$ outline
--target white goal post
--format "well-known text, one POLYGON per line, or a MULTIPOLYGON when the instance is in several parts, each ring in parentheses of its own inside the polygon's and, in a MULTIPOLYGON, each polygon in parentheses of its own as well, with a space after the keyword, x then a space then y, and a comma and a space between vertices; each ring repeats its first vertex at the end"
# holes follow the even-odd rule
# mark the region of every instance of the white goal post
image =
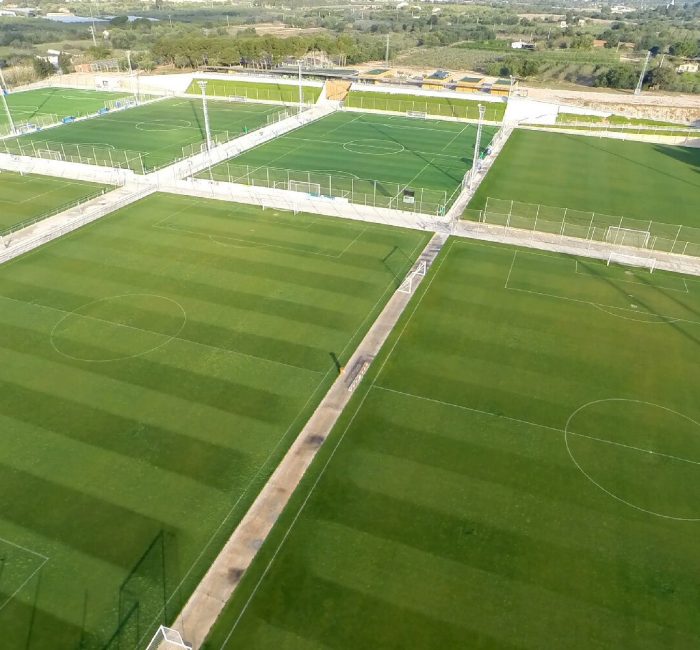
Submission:
POLYGON ((649 269, 651 273, 656 269, 656 258, 637 256, 613 251, 610 254, 607 261, 607 265, 615 264, 649 269))
POLYGON ((414 291, 418 283, 418 278, 425 276, 427 269, 427 264, 425 260, 421 260, 416 268, 409 273, 402 282, 398 289, 398 292, 410 294, 414 291))
POLYGON ((288 185, 288 190, 293 191, 300 192, 315 196, 320 196, 321 194, 320 183, 315 183, 300 181, 289 180, 288 185))
POLYGON ((406 116, 412 118, 423 119, 427 119, 427 114, 426 112, 416 111, 406 111, 406 116))
POLYGON ((57 161, 62 161, 63 159, 61 152, 51 150, 47 149, 37 149, 37 156, 42 159, 47 159, 57 161))
POLYGON ((650 231, 644 230, 632 229, 614 226, 609 226, 606 231, 605 241, 612 244, 642 248, 646 248, 650 238, 650 231))
POLYGON ((146 648, 146 650, 191 650, 192 646, 184 641, 180 633, 176 630, 161 625, 146 648))

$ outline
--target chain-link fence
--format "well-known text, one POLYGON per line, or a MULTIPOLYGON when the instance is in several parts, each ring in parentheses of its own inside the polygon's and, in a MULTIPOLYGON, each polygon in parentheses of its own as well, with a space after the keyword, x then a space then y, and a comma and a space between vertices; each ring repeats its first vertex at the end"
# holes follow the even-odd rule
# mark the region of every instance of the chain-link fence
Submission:
MULTIPOLYGON (((424 113, 428 116, 438 116, 477 120, 479 116, 479 101, 461 100, 448 98, 434 97, 424 100, 419 99, 411 100, 391 97, 385 94, 376 93, 377 96, 370 92, 355 91, 350 93, 344 103, 347 108, 358 108, 364 110, 377 110, 407 113, 424 113)), ((499 122, 503 119, 505 104, 493 102, 489 103, 483 102, 486 108, 484 119, 488 121, 499 122)))
POLYGON ((56 206, 48 211, 37 217, 27 220, 19 222, 5 229, 0 229, 0 245, 8 246, 8 239, 12 234, 55 215, 88 202, 104 194, 113 188, 102 188, 77 200, 56 206))
MULTIPOLYGON (((211 138, 213 146, 221 145, 250 132, 251 133, 260 129, 278 123, 298 113, 286 109, 266 114, 266 122, 250 130, 246 128, 239 132, 220 131, 212 134, 211 138)), ((207 147, 207 142, 198 142, 187 145, 182 148, 182 156, 181 160, 206 151, 207 147)))
POLYGON ((580 131, 589 135, 594 134, 599 137, 607 137, 611 134, 624 137, 625 135, 634 136, 657 136, 683 138, 685 143, 694 140, 700 140, 700 129, 680 124, 676 126, 672 125, 636 124, 590 122, 568 119, 552 125, 547 125, 546 129, 556 129, 580 131))
POLYGON ((446 211, 460 189, 459 184, 450 195, 445 191, 412 186, 394 182, 364 179, 355 176, 311 171, 301 171, 263 166, 255 166, 226 162, 210 168, 200 173, 199 177, 215 181, 299 192, 314 197, 323 197, 344 200, 350 203, 442 216, 446 211))
POLYGON ((483 210, 466 210, 462 218, 487 224, 576 238, 644 250, 700 257, 700 229, 692 227, 585 211, 506 200, 489 197, 483 210))
POLYGON ((41 114, 26 120, 14 120, 14 133, 8 124, 3 126, 0 132, 0 137, 9 137, 29 133, 59 124, 60 120, 56 114, 41 114))
POLYGON ((138 152, 118 149, 107 146, 54 142, 47 140, 38 141, 32 140, 24 142, 18 139, 0 141, 0 153, 50 160, 79 163, 122 169, 129 169, 140 174, 145 173, 142 154, 138 152))

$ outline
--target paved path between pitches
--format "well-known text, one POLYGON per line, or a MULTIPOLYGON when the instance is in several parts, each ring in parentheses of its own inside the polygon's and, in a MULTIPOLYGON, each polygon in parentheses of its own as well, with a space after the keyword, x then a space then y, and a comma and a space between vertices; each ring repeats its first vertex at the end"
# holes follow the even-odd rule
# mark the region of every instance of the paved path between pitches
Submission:
MULTIPOLYGON (((391 332, 413 295, 396 290, 353 354, 346 366, 349 370, 337 378, 241 521, 212 565, 188 601, 173 625, 195 649, 200 647, 285 507, 297 486, 353 394, 352 389, 359 383, 391 332)), ((424 249, 412 270, 423 260, 429 268, 447 240, 447 234, 435 234, 424 249)), ((416 287, 422 280, 422 276, 416 276, 416 287)))

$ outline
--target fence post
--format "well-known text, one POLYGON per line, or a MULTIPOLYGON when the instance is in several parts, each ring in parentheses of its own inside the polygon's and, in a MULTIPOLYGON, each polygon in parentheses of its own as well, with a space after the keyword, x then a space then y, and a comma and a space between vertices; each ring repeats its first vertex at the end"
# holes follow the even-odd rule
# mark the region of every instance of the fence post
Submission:
POLYGON ((682 229, 682 225, 679 225, 675 238, 673 242, 672 247, 670 252, 673 253, 681 231, 682 229))
POLYGON ((564 208, 564 213, 562 219, 562 223, 560 231, 560 238, 564 237, 563 236, 566 222, 566 216, 568 209, 569 208, 564 208))

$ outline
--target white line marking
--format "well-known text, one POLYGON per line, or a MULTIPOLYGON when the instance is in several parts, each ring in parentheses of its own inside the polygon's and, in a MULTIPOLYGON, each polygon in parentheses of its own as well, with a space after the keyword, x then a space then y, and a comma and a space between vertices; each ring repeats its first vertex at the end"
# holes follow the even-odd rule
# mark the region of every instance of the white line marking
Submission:
POLYGON ((504 288, 508 289, 508 283, 510 279, 511 275, 516 259, 516 257, 518 252, 516 249, 514 252, 512 261, 509 270, 504 286, 504 288))
MULTIPOLYGON (((276 365, 288 367, 293 369, 315 374, 319 374, 321 371, 306 368, 280 361, 266 358, 230 349, 221 348, 214 345, 175 336, 168 341, 178 341, 186 344, 190 344, 226 354, 236 355, 276 365)), ((92 316, 82 315, 83 318, 112 325, 123 328, 151 334, 162 335, 161 333, 130 325, 118 323, 92 316)), ((73 313, 59 308, 34 302, 29 302, 6 296, 0 295, 0 299, 7 300, 31 306, 58 312, 64 314, 69 315, 73 313)))

